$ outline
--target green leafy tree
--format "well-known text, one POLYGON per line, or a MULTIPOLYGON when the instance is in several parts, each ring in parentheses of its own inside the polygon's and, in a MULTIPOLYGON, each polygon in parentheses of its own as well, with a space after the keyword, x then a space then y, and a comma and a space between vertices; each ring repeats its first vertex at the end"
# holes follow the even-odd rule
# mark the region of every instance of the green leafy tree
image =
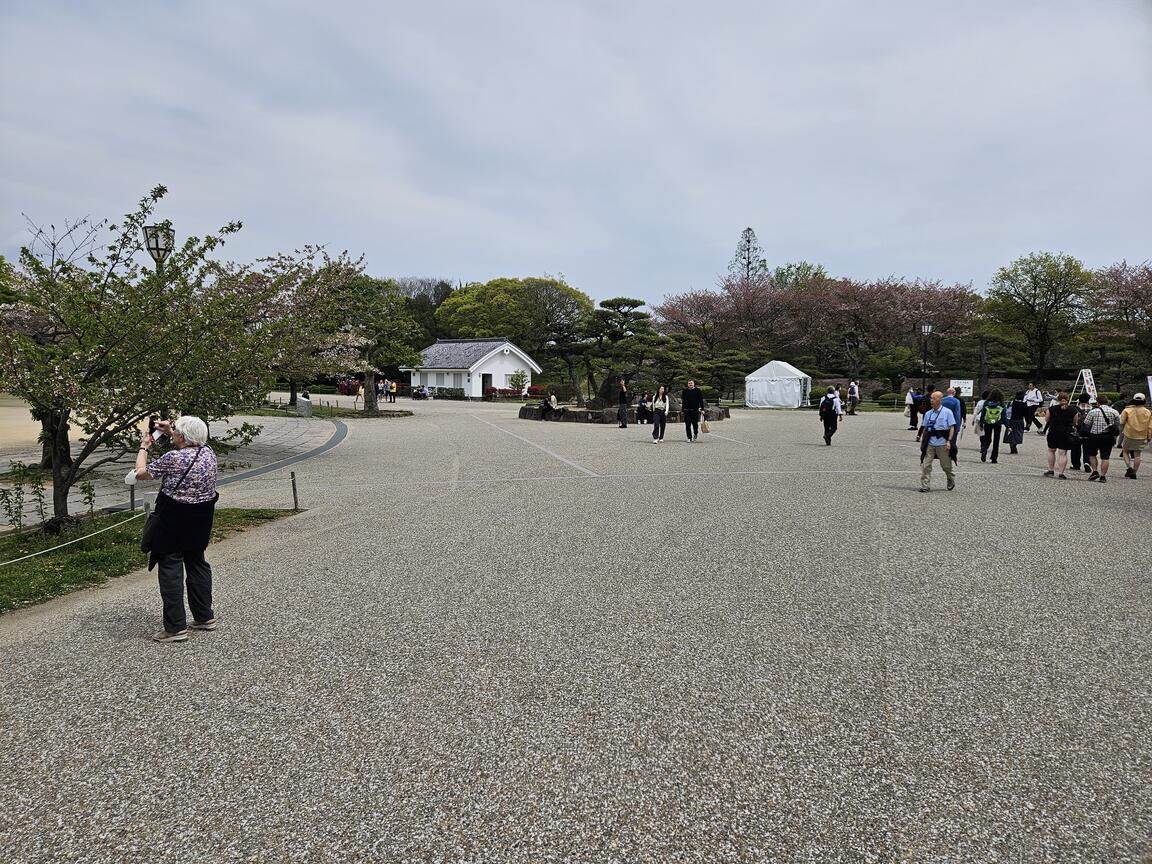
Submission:
POLYGON ((531 354, 543 352, 551 343, 565 338, 583 325, 592 309, 592 302, 584 293, 568 285, 560 275, 539 277, 515 278, 504 277, 484 283, 475 283, 462 287, 445 299, 436 312, 437 324, 445 334, 458 338, 506 337, 531 354))
POLYGON ((274 374, 289 381, 289 405, 296 404, 298 383, 309 383, 320 375, 345 372, 352 364, 345 337, 341 330, 343 315, 338 290, 362 272, 362 259, 351 259, 345 252, 333 259, 325 250, 306 246, 300 255, 266 259, 264 271, 248 275, 254 281, 274 279, 277 287, 274 302, 268 306, 269 320, 261 324, 278 324, 281 334, 273 367, 274 374))
POLYGON ((405 298, 405 304, 408 314, 419 326, 419 333, 414 336, 412 347, 421 350, 434 343, 439 337, 447 334, 442 331, 437 321, 436 314, 439 308, 454 292, 453 285, 445 279, 421 277, 401 277, 393 280, 398 290, 405 298))
POLYGON ((1007 332, 1022 342, 1034 374, 1040 378, 1049 365, 1056 347, 1072 336, 1084 303, 1092 288, 1092 276, 1077 259, 1065 254, 1035 253, 1020 258, 998 271, 988 292, 987 315, 1007 332))
POLYGON ((612 403, 618 377, 629 379, 642 369, 645 363, 663 343, 663 338, 652 329, 650 314, 641 310, 645 301, 633 298, 620 297, 602 301, 594 311, 588 325, 589 344, 585 353, 586 373, 590 390, 602 402, 612 403), (597 371, 602 375, 602 382, 597 387, 596 380, 597 371))
POLYGON ((229 417, 237 406, 264 396, 282 327, 267 308, 278 292, 275 272, 252 280, 252 268, 216 263, 211 257, 229 235, 241 229, 236 221, 203 238, 191 237, 175 249, 161 270, 142 267, 142 226, 150 222, 166 188, 157 186, 119 226, 78 221, 60 235, 39 230, 20 254, 20 295, 18 302, 0 307, 0 383, 45 418, 52 452, 53 514, 49 530, 68 518, 68 491, 101 465, 122 458, 137 447, 139 425, 148 415, 191 406, 207 420, 229 417), (76 424, 85 436, 68 458, 68 424, 76 424))
POLYGON ((4 256, 0 255, 0 305, 16 302, 18 300, 17 281, 17 273, 4 256))
POLYGON ((348 370, 364 374, 364 409, 366 413, 379 413, 376 391, 376 378, 383 368, 417 364, 420 359, 420 352, 412 346, 420 331, 420 325, 409 315, 404 294, 393 281, 358 275, 334 291, 337 307, 344 313, 339 329, 343 350, 352 358, 348 370))

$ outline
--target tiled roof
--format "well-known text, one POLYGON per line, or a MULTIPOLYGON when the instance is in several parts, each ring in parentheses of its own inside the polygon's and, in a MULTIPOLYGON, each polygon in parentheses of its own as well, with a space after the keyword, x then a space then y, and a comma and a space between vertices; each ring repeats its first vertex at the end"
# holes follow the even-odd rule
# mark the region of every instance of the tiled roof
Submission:
POLYGON ((490 339, 462 340, 438 340, 437 343, 423 350, 419 369, 467 369, 490 353, 509 343, 504 339, 490 339))

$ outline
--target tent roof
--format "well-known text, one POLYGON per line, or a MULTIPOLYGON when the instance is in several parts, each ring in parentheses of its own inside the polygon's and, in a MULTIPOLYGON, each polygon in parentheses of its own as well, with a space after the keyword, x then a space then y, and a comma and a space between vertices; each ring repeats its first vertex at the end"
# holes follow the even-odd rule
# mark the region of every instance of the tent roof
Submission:
POLYGON ((746 376, 746 381, 760 379, 793 379, 797 378, 810 380, 810 376, 785 361, 773 360, 746 376))

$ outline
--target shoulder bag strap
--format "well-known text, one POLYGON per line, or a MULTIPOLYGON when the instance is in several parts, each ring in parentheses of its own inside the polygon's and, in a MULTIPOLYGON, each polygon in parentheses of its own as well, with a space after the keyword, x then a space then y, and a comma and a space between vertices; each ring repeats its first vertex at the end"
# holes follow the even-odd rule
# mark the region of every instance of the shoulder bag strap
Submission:
MULTIPOLYGON (((197 448, 197 451, 193 459, 183 473, 175 487, 173 487, 172 491, 173 495, 182 485, 191 469, 195 464, 201 454, 203 446, 197 448)), ((164 493, 163 482, 162 484, 160 492, 164 493)))

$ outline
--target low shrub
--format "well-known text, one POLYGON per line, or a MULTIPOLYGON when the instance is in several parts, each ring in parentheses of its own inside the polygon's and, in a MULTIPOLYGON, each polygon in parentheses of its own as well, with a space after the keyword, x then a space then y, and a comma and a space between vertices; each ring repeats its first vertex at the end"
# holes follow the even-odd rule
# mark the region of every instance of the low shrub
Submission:
POLYGON ((873 396, 873 400, 890 406, 893 401, 897 401, 902 405, 904 400, 904 395, 896 392, 882 392, 873 396))
POLYGON ((434 398, 448 400, 463 400, 466 398, 464 389, 451 387, 436 387, 431 388, 434 398))

